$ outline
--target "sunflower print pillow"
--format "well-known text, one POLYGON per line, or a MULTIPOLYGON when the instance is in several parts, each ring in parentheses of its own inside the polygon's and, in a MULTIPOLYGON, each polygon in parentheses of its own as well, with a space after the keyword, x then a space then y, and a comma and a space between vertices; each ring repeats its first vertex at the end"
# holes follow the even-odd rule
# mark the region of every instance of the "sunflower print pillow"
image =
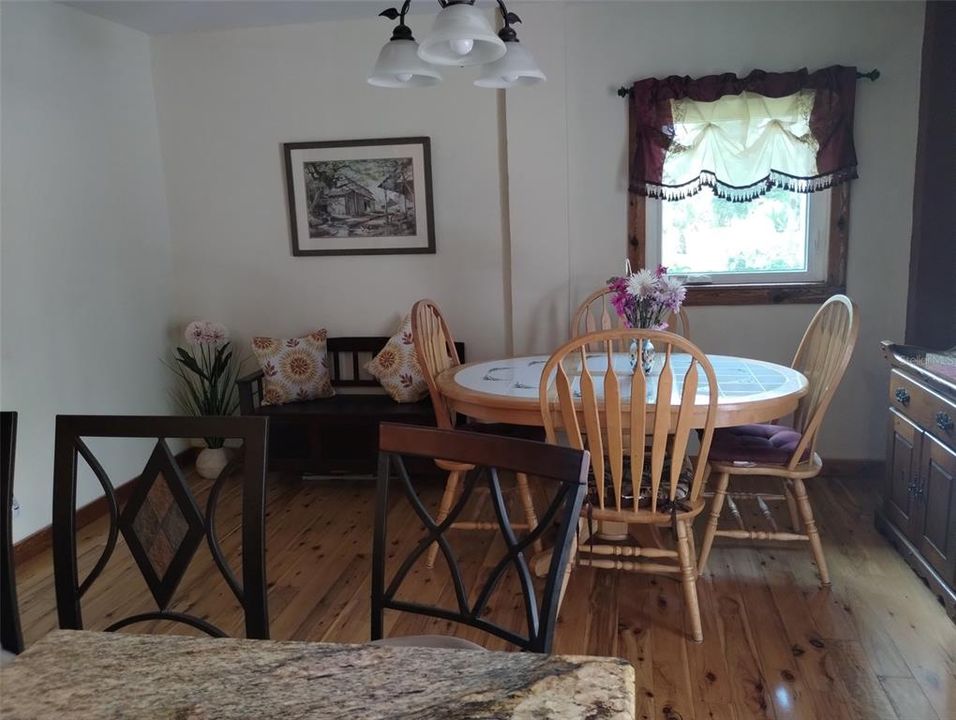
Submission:
POLYGON ((397 332, 374 358, 366 364, 366 370, 377 379, 390 397, 399 403, 418 402, 428 395, 428 388, 422 371, 417 359, 412 334, 410 316, 406 316, 402 321, 397 332))
POLYGON ((252 348, 264 373, 262 405, 280 405, 293 402, 329 397, 335 394, 332 387, 327 358, 327 332, 323 329, 303 337, 284 339, 265 337, 253 337, 252 348))

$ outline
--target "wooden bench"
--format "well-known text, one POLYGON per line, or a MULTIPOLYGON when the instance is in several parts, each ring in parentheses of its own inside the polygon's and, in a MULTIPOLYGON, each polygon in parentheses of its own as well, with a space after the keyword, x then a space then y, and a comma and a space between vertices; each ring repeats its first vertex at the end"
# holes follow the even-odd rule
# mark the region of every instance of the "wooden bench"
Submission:
MULTIPOLYGON (((378 424, 383 421, 428 425, 436 425, 433 409, 428 397, 417 403, 396 403, 363 368, 388 342, 389 337, 341 337, 327 339, 331 381, 337 393, 333 397, 275 406, 260 404, 263 393, 263 372, 259 370, 237 380, 241 415, 262 415, 270 417, 269 442, 269 469, 299 474, 320 475, 375 475, 377 468, 378 424)), ((464 343, 455 343, 460 357, 464 359, 464 343)))

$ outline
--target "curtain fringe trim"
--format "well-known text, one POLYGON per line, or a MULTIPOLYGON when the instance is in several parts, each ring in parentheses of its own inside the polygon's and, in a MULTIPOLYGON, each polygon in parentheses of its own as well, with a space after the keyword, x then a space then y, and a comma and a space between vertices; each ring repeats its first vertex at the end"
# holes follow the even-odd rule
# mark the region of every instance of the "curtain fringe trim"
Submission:
POLYGON ((647 182, 630 187, 631 191, 650 198, 671 201, 681 200, 695 195, 705 188, 711 188, 715 196, 733 202, 749 202, 766 194, 774 188, 780 188, 788 191, 806 194, 826 190, 858 177, 856 165, 829 174, 812 177, 798 177, 776 171, 772 171, 764 178, 747 186, 735 186, 724 183, 711 173, 704 172, 692 181, 678 186, 670 186, 647 182))

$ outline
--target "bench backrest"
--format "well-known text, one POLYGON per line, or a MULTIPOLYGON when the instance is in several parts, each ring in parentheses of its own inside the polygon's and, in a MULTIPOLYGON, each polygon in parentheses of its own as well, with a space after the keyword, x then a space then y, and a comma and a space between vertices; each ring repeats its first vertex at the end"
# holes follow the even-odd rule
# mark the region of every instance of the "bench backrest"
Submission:
MULTIPOLYGON (((327 339, 327 347, 331 384, 336 388, 380 388, 378 381, 365 370, 365 366, 389 341, 390 337, 337 337, 327 339)), ((261 384, 262 374, 260 370, 238 380, 241 414, 250 414, 259 403, 262 392, 261 384)), ((465 349, 464 343, 455 342, 459 357, 464 361, 465 349)))
MULTIPOLYGON (((327 347, 332 385, 336 387, 379 387, 378 381, 365 370, 365 366, 387 343, 390 337, 340 337, 327 339, 327 347)), ((460 358, 464 356, 464 343, 456 343, 460 358)))

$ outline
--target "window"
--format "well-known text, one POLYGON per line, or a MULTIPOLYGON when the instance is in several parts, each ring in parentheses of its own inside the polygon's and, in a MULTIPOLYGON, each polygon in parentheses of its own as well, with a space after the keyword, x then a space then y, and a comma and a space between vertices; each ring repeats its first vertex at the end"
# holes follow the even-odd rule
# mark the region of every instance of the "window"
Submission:
POLYGON ((660 263, 689 278, 689 304, 819 302, 845 289, 848 228, 849 181, 857 177, 857 161, 852 134, 857 70, 846 66, 833 66, 810 73, 804 69, 787 73, 770 73, 757 69, 743 78, 727 73, 696 78, 673 76, 640 80, 624 91, 629 97, 628 162, 628 257, 632 266, 645 267, 660 263))
POLYGON ((845 289, 846 261, 848 248, 849 184, 843 184, 828 191, 807 194, 795 193, 778 188, 751 202, 735 203, 719 199, 706 189, 684 200, 664 201, 632 195, 629 204, 628 257, 633 267, 652 267, 659 263, 687 276, 689 305, 818 303, 845 289))
POLYGON ((765 284, 823 282, 826 278, 829 234, 830 192, 806 194, 775 188, 765 195, 749 202, 733 202, 718 197, 705 189, 689 198, 673 201, 647 200, 647 244, 646 265, 663 264, 673 274, 683 275, 693 284, 765 284))

